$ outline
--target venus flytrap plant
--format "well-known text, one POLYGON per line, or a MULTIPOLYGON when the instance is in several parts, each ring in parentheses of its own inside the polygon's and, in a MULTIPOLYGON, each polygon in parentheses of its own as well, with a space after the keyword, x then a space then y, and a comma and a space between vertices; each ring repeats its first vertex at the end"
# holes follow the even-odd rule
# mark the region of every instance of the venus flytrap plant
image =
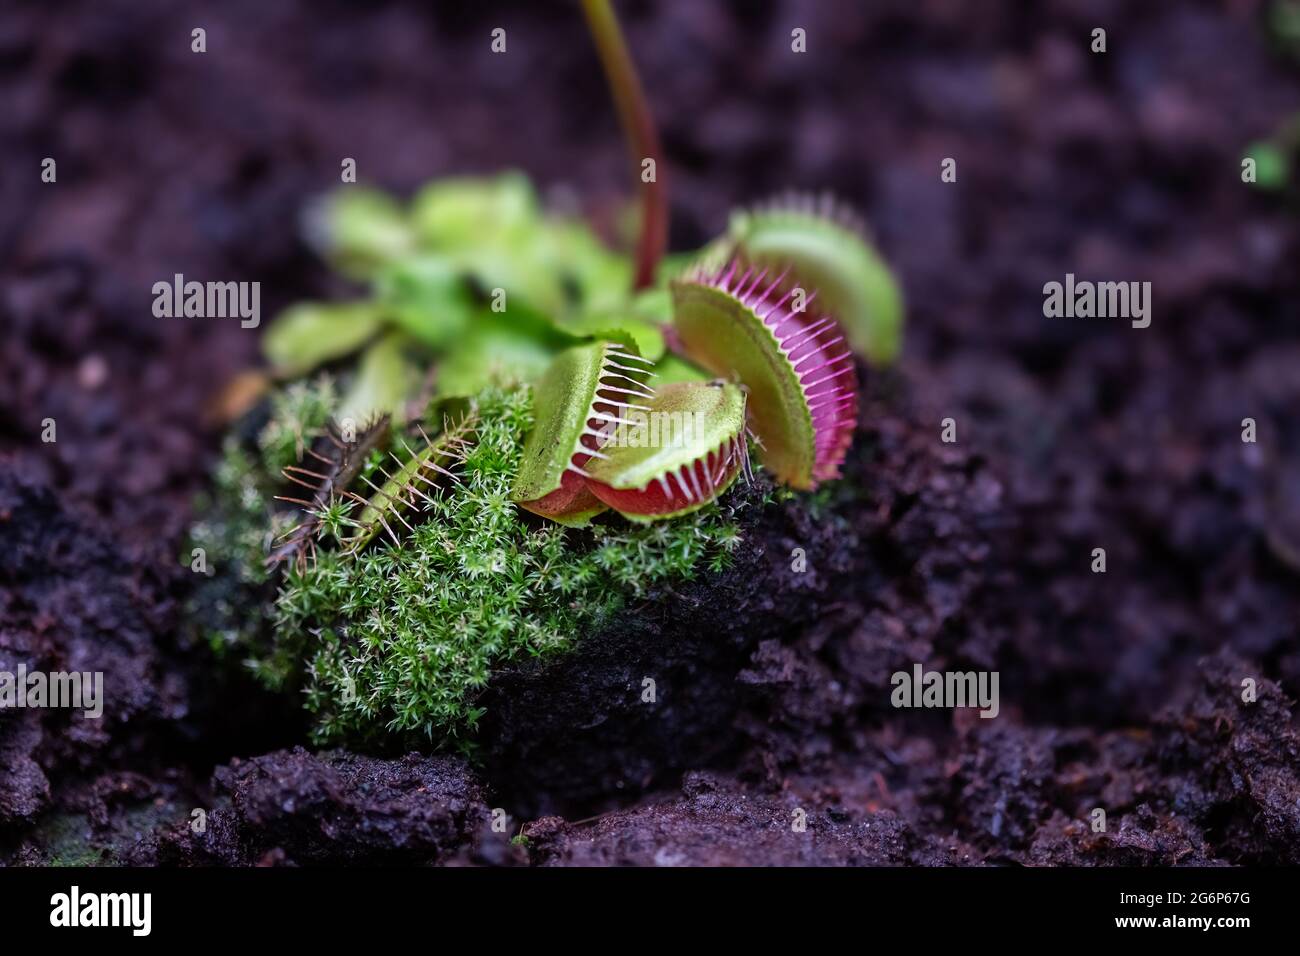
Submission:
POLYGON ((441 494, 448 483, 457 479, 450 467, 463 459, 475 421, 472 413, 454 424, 447 424, 435 440, 431 440, 422 428, 417 427, 424 446, 417 452, 400 433, 397 439, 409 457, 404 460, 393 451, 388 454, 394 469, 391 474, 379 463, 374 463, 373 470, 385 479, 381 487, 363 473, 357 477, 372 491, 369 499, 349 490, 343 493, 362 507, 356 519, 346 521, 356 532, 340 540, 348 554, 354 554, 363 548, 383 529, 395 545, 401 545, 393 524, 414 531, 403 515, 420 507, 421 503, 433 504, 431 494, 441 494))
POLYGON ((559 355, 537 387, 539 418, 527 441, 511 497, 523 507, 560 524, 581 528, 608 507, 637 522, 685 515, 714 501, 748 465, 744 391, 728 382, 680 382, 655 391, 647 383, 650 362, 612 343, 601 342, 572 348, 559 355))
POLYGON ((582 526, 607 508, 587 486, 587 464, 607 457, 601 450, 611 424, 622 424, 626 413, 650 410, 645 403, 654 397, 646 382, 648 361, 611 342, 599 341, 590 345, 572 347, 558 356, 537 386, 538 421, 530 434, 512 492, 513 499, 532 512, 565 525, 582 526))
POLYGON ((659 137, 642 86, 613 9, 609 0, 581 0, 583 11, 607 77, 624 133, 629 145, 642 201, 640 230, 635 258, 637 263, 635 288, 642 289, 653 285, 658 264, 666 249, 668 232, 668 208, 665 183, 661 177, 663 165, 659 137), (646 169, 653 171, 647 180, 646 169))
POLYGON ((737 379, 749 388, 749 414, 764 465, 783 483, 809 490, 822 481, 837 477, 856 425, 857 381, 853 356, 835 319, 810 308, 814 294, 807 295, 804 311, 796 311, 790 304, 797 288, 790 283, 788 269, 773 277, 768 271, 733 260, 715 271, 706 267, 686 278, 674 281, 675 327, 687 354, 717 374, 737 379))
POLYGON ((194 533, 229 579, 213 579, 195 605, 217 650, 237 649, 268 686, 302 690, 321 742, 399 734, 463 744, 482 712, 477 699, 493 668, 520 657, 562 653, 583 635, 609 625, 628 599, 705 571, 722 572, 743 537, 734 517, 838 477, 856 426, 858 357, 879 365, 897 354, 902 308, 893 279, 848 214, 835 204, 784 201, 737 213, 725 235, 701 252, 663 258, 667 210, 657 137, 612 10, 605 0, 583 1, 638 166, 650 159, 657 175, 639 182, 642 233, 632 254, 610 250, 585 223, 547 213, 520 174, 432 182, 406 204, 355 186, 312 208, 308 237, 339 270, 370 287, 359 302, 296 305, 272 322, 263 337, 272 392, 228 440, 214 507, 194 533), (736 490, 736 479, 750 470, 749 437, 760 461, 785 488, 774 493, 736 490), (235 585, 267 608, 269 624, 236 612, 235 585))
POLYGON ((262 340, 263 352, 274 370, 286 378, 297 377, 331 361, 347 357, 379 334, 384 325, 383 311, 377 304, 369 302, 354 303, 300 303, 283 312, 268 328, 262 340))
POLYGON ((266 567, 272 568, 284 561, 292 561, 301 569, 307 561, 314 560, 317 549, 316 540, 321 529, 336 535, 339 523, 346 517, 338 510, 340 496, 353 494, 347 490, 361 474, 368 457, 386 438, 390 422, 387 416, 380 416, 359 434, 354 441, 345 441, 332 426, 326 432, 319 448, 305 447, 302 455, 315 469, 296 464, 283 466, 280 473, 286 482, 306 490, 312 497, 303 499, 301 490, 294 495, 277 495, 273 498, 303 508, 300 520, 278 538, 266 559, 266 567))
POLYGON ((645 421, 623 422, 605 447, 608 453, 588 466, 585 483, 592 494, 630 520, 641 521, 680 517, 706 506, 722 494, 749 464, 745 420, 745 394, 738 386, 722 381, 707 383, 674 383, 657 390, 646 413, 682 424, 662 441, 646 441, 645 421))
POLYGON ((835 316, 855 352, 870 363, 881 366, 895 360, 901 344, 903 304, 897 281, 866 238, 866 229, 860 217, 828 194, 817 197, 793 192, 733 213, 727 234, 710 249, 719 260, 738 257, 746 264, 775 271, 788 269, 807 294, 817 290, 821 309, 835 316))

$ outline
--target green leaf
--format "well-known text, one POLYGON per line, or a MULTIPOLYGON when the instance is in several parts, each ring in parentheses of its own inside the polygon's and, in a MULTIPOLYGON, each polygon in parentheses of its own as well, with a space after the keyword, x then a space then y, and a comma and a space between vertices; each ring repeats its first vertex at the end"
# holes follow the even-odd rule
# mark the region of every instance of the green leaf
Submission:
POLYGON ((512 302, 520 298, 531 308, 562 320, 583 312, 626 308, 632 275, 630 262, 605 248, 588 226, 567 220, 552 218, 506 232, 481 235, 454 250, 455 261, 485 289, 504 288, 512 302))
POLYGON ((744 468, 746 408, 745 393, 737 386, 717 379, 711 382, 679 382, 659 387, 646 412, 631 411, 602 448, 604 456, 587 466, 588 486, 597 497, 630 519, 641 521, 676 517, 697 510, 717 498, 744 468))
POLYGON ((410 253, 415 247, 415 237, 405 212, 397 202, 381 191, 357 186, 345 186, 322 198, 307 213, 307 232, 309 241, 342 272, 355 278, 368 278, 379 266, 410 253))
POLYGON ((556 327, 575 337, 593 337, 617 341, 630 346, 639 354, 650 360, 657 360, 665 352, 665 341, 662 333, 657 325, 633 315, 626 308, 622 310, 587 313, 572 316, 556 323, 556 327))
POLYGON ((558 334, 545 321, 484 310, 475 316, 465 334, 448 353, 436 372, 438 396, 471 396, 491 384, 512 385, 537 382, 559 350, 574 340, 558 334))
POLYGON ((422 189, 413 202, 411 218, 423 249, 444 257, 454 271, 471 277, 485 294, 502 288, 511 304, 520 300, 532 309, 560 320, 584 312, 625 307, 633 271, 628 259, 609 250, 585 223, 567 218, 545 216, 528 180, 516 172, 488 178, 463 177, 441 180, 422 189))
POLYGON ((516 239, 508 239, 497 245, 465 246, 449 254, 449 258, 461 272, 474 278, 482 293, 490 300, 497 294, 496 290, 503 290, 508 307, 522 305, 532 310, 550 314, 560 313, 569 308, 564 286, 554 264, 539 255, 536 235, 530 235, 516 239))
POLYGON ((437 180, 422 188, 411 202, 411 222, 422 243, 437 248, 454 249, 467 246, 485 246, 500 243, 503 238, 533 230, 539 226, 541 215, 536 195, 527 177, 512 171, 492 177, 450 177, 437 180))
POLYGON ((661 326, 670 324, 672 320, 672 300, 671 295, 667 287, 642 290, 634 295, 631 302, 632 311, 645 321, 661 326))
POLYGON ((637 294, 629 299, 624 286, 616 306, 591 309, 562 315, 554 320, 555 327, 570 336, 600 338, 618 341, 629 346, 639 355, 655 362, 664 354, 666 345, 662 329, 671 319, 671 298, 666 289, 650 289, 637 294))
POLYGON ((377 298, 393 321, 415 338, 430 348, 438 349, 447 345, 463 333, 476 307, 473 296, 459 270, 445 257, 427 253, 407 257, 384 266, 375 276, 375 290, 377 298))
POLYGON ((709 373, 676 354, 668 353, 658 360, 654 368, 657 387, 674 382, 707 381, 711 377, 709 373))
POLYGON ((279 373, 289 376, 301 375, 323 364, 343 357, 353 352, 379 332, 383 324, 383 310, 378 304, 369 302, 343 303, 325 303, 305 302, 293 306, 276 316, 268 326, 262 338, 262 352, 279 373))
POLYGON ((404 420, 405 403, 414 395, 419 383, 419 371, 407 356, 411 342, 402 333, 390 333, 372 344, 363 354, 353 381, 344 395, 334 417, 339 421, 350 419, 359 426, 381 414, 389 414, 398 422, 404 420))
POLYGON ((813 306, 820 313, 828 313, 838 320, 855 352, 873 364, 888 364, 896 358, 900 349, 904 314, 902 296, 896 279, 876 251, 849 222, 850 215, 827 202, 817 203, 810 198, 779 202, 733 215, 729 235, 737 251, 747 263, 770 269, 773 277, 789 266, 797 282, 810 296, 814 289, 818 294, 813 306))
POLYGON ((800 379, 772 330, 749 306, 721 288, 700 280, 674 280, 675 325, 687 354, 714 373, 743 383, 749 390, 749 412, 763 449, 763 462, 782 482, 804 489, 814 486, 815 436, 813 419, 804 395, 800 379))
POLYGON ((1285 187, 1289 178, 1289 163, 1285 152, 1275 144, 1265 141, 1252 143, 1246 150, 1246 155, 1254 159, 1256 164, 1255 177, 1255 187, 1266 190, 1277 190, 1285 187))
POLYGON ((626 305, 633 278, 633 266, 628 257, 611 251, 588 225, 580 221, 567 219, 552 219, 547 222, 542 239, 548 263, 560 280, 576 294, 576 300, 570 303, 571 307, 589 311, 616 310, 626 305))

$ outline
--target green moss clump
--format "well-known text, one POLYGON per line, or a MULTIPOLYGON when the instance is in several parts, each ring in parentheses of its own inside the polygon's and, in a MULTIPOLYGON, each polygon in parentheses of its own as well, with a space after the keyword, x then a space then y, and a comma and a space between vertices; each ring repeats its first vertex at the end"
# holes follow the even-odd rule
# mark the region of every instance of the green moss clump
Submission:
POLYGON ((293 383, 270 396, 270 420, 251 441, 241 441, 237 434, 227 434, 210 493, 200 498, 194 510, 200 517, 191 527, 181 563, 198 571, 196 549, 200 549, 202 564, 209 579, 190 596, 188 618, 201 623, 204 638, 221 655, 252 642, 261 623, 249 614, 250 599, 273 593, 264 560, 273 539, 289 526, 290 513, 270 508, 283 482, 278 479, 283 468, 300 460, 304 449, 322 434, 337 399, 333 379, 322 374, 313 380, 293 383))
MULTIPOLYGON (((183 560, 194 568, 193 548, 202 548, 208 576, 191 601, 190 616, 225 661, 240 661, 271 689, 302 692, 320 743, 397 734, 465 744, 482 714, 480 693, 497 667, 522 658, 561 654, 609 624, 626 602, 668 582, 723 568, 740 539, 733 513, 745 501, 785 501, 788 491, 742 496, 732 492, 691 514, 637 527, 609 513, 587 528, 568 529, 520 511, 510 498, 547 369, 568 350, 605 343, 623 348, 636 370, 612 362, 633 390, 608 383, 585 394, 575 425, 588 426, 598 393, 611 409, 638 407, 609 395, 644 396, 639 364, 655 363, 655 387, 705 380, 706 373, 682 355, 667 353, 666 324, 680 321, 667 282, 718 245, 665 266, 653 287, 633 292, 634 263, 581 221, 545 211, 528 180, 512 174, 432 183, 407 204, 351 185, 312 211, 310 238, 341 271, 369 288, 354 302, 298 303, 270 323, 262 339, 272 381, 284 382, 255 413, 270 419, 255 429, 248 418, 235 427, 183 560), (462 411, 473 406, 474 440, 462 449, 423 446, 424 433, 436 437, 444 410, 462 411), (456 451, 456 486, 423 499, 421 479, 433 480, 449 451, 456 451), (329 377, 305 378, 327 366, 338 375, 338 389, 329 377), (276 500, 277 495, 300 499, 313 512, 276 500), (341 450, 360 433, 355 460, 341 450), (383 421, 384 435, 364 426, 383 421), (281 472, 296 467, 294 485, 281 472)), ((880 360, 895 352, 901 314, 885 293, 896 284, 837 205, 801 200, 751 213, 742 234, 728 235, 728 253, 796 259, 812 275, 823 275, 866 329, 858 348, 880 360)), ((573 433, 547 463, 573 467, 573 433)))
MULTIPOLYGON (((523 514, 508 497, 533 415, 531 389, 490 387, 472 401, 477 420, 473 442, 455 468, 455 486, 423 503, 394 543, 385 534, 356 556, 332 545, 330 530, 320 529, 316 561, 285 571, 264 627, 245 605, 238 615, 207 616, 213 646, 238 653, 261 680, 272 688, 300 688, 315 719, 317 743, 399 734, 465 745, 483 712, 475 701, 496 667, 515 659, 563 653, 610 621, 626 601, 668 581, 723 568, 741 538, 726 503, 673 522, 635 528, 616 518, 578 532, 523 514)), ((332 400, 332 389, 319 384, 276 399, 271 420, 259 433, 257 455, 232 442, 227 447, 209 520, 196 528, 195 541, 205 541, 217 569, 251 587, 266 586, 262 565, 271 529, 287 530, 292 515, 271 508, 277 471, 299 435, 319 430, 332 400)))

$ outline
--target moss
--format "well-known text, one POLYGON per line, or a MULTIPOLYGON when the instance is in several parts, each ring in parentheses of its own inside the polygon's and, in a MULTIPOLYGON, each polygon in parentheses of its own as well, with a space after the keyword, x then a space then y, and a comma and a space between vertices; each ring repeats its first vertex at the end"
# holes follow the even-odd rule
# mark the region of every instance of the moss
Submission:
MULTIPOLYGON (((494 670, 514 659, 562 654, 610 623, 626 602, 669 582, 724 569, 740 538, 732 513, 734 494, 683 515, 729 482, 702 470, 723 445, 711 430, 695 453, 646 464, 616 445, 575 465, 578 437, 596 420, 657 400, 639 368, 664 356, 663 323, 695 329, 696 344, 729 379, 739 370, 708 321, 683 313, 666 283, 681 263, 641 293, 628 290, 635 265, 581 223, 545 213, 527 180, 513 176, 436 182, 406 205, 374 195, 323 206, 312 234, 346 274, 371 281, 367 297, 352 303, 300 304, 270 322, 263 344, 276 373, 299 378, 274 392, 258 412, 269 419, 259 427, 236 426, 189 546, 204 548, 210 576, 194 593, 190 618, 225 661, 242 661, 268 688, 300 692, 316 719, 317 742, 409 735, 464 744, 483 713, 477 703, 494 670), (526 436, 534 424, 534 394, 544 415, 564 419, 542 456, 535 511, 579 525, 609 504, 644 526, 607 514, 588 527, 569 529, 521 512, 512 501, 526 436), (549 389, 550 371, 576 350, 600 353, 598 385, 566 379, 549 389), (460 413, 473 404, 474 440, 464 447, 437 431, 443 412, 460 413), (459 487, 430 495, 428 487, 453 458, 459 487), (641 498, 649 485, 629 461, 652 470, 661 490, 641 498), (340 378, 303 379, 327 363, 340 378), (582 478, 579 488, 555 486, 556 475, 582 478)), ((855 309, 891 279, 836 207, 804 201, 751 215, 746 233, 728 239, 731 254, 763 244, 832 281, 855 309)), ((753 421, 762 459, 787 458, 800 486, 835 471, 849 437, 849 353, 817 360, 779 352, 794 380, 798 441, 791 445, 753 421), (808 430, 811 421, 836 430, 829 443, 808 430)), ((659 367, 660 396, 702 394, 704 372, 678 354, 659 367)), ((742 443, 739 408, 727 427, 725 472, 742 443)), ((808 344, 830 351, 837 330, 820 319, 808 344)), ((767 363, 746 364, 749 390, 764 392, 767 363)), ((871 338, 865 351, 879 357, 896 346, 871 338)), ((790 491, 762 493, 763 505, 789 500, 790 491)), ((819 492, 813 511, 823 515, 830 492, 819 492)))
POLYGON ((181 556, 181 563, 195 570, 195 549, 201 550, 203 563, 209 578, 193 591, 187 606, 187 618, 198 625, 200 635, 219 654, 245 642, 247 628, 254 625, 246 616, 247 597, 265 585, 267 577, 261 557, 269 533, 267 501, 271 494, 260 471, 260 463, 232 436, 225 441, 221 460, 216 470, 212 492, 196 502, 195 512, 203 517, 191 526, 185 551, 181 556))
POLYGON ((44 819, 35 832, 33 843, 42 848, 43 858, 40 864, 53 867, 82 867, 99 866, 105 863, 104 853, 92 836, 92 827, 86 814, 63 813, 52 815, 44 819))
POLYGON ((301 461, 305 447, 322 434, 325 426, 338 402, 332 379, 322 375, 312 382, 295 382, 272 396, 272 413, 270 422, 262 431, 258 439, 264 467, 272 475, 280 473, 282 469, 301 461))
POLYGON ((213 618, 208 637, 218 650, 237 652, 263 683, 275 689, 298 688, 316 719, 316 742, 400 735, 447 743, 468 744, 482 711, 475 702, 496 667, 514 659, 563 653, 610 621, 627 602, 668 581, 722 569, 742 539, 725 502, 674 522, 634 527, 615 516, 584 530, 567 529, 521 512, 509 498, 525 436, 533 424, 531 389, 491 387, 474 398, 475 438, 455 468, 455 488, 424 501, 395 541, 382 536, 356 556, 329 545, 347 516, 338 513, 322 523, 316 561, 286 571, 269 610, 269 626, 260 626, 228 589, 232 577, 248 590, 266 580, 261 565, 272 528, 287 529, 290 518, 270 506, 278 484, 273 478, 300 434, 308 440, 329 412, 333 389, 319 385, 275 398, 271 420, 257 436, 257 454, 232 441, 226 448, 209 520, 195 528, 195 542, 204 542, 215 565, 225 571, 201 592, 226 594, 209 609, 240 610, 213 618))
POLYGON ((95 824, 87 814, 79 812, 52 812, 43 817, 33 834, 30 843, 39 851, 38 865, 54 867, 90 867, 123 865, 129 852, 145 834, 164 824, 175 821, 184 812, 173 800, 132 800, 121 806, 114 806, 106 822, 95 824))

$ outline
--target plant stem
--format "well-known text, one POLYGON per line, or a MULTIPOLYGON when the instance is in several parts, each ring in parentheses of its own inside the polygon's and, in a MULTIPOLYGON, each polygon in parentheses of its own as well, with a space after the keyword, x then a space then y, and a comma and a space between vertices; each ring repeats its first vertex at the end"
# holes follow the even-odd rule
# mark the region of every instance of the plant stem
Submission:
POLYGON ((610 0, 580 0, 616 105, 624 135, 632 152, 635 182, 642 191, 642 213, 636 255, 635 289, 645 288, 653 284, 657 266, 665 251, 667 243, 668 213, 661 145, 636 69, 628 50, 610 0), (654 160, 654 181, 642 182, 642 163, 647 159, 654 160))

